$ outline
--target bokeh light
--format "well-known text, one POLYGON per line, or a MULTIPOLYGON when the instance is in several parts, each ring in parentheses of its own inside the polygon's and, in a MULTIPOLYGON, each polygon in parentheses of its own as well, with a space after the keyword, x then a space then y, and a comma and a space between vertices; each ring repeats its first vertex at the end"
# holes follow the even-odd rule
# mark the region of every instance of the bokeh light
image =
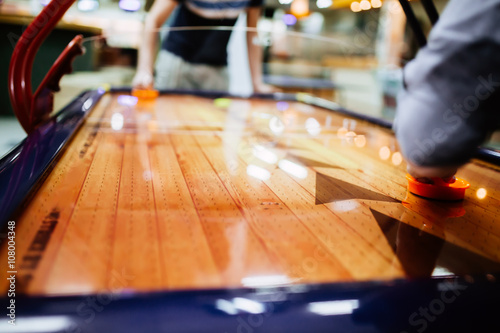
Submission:
POLYGON ((392 156, 392 162, 395 166, 399 166, 402 163, 403 159, 402 154, 399 152, 395 152, 392 156))
POLYGON ((360 8, 363 10, 367 10, 371 9, 371 5, 370 1, 366 0, 362 0, 360 3, 360 8))
POLYGON ((380 8, 382 5, 382 1, 380 0, 371 0, 371 6, 374 8, 380 8))
POLYGON ((484 188, 479 188, 476 193, 476 195, 479 199, 483 199, 486 198, 487 194, 487 190, 484 188))
POLYGON ((388 160, 391 155, 391 151, 388 146, 384 146, 380 148, 379 153, 379 157, 383 160, 388 160))
POLYGON ((359 2, 352 2, 350 7, 353 12, 359 12, 361 11, 361 7, 359 2))
POLYGON ((358 135, 354 140, 355 145, 360 148, 365 147, 366 143, 366 137, 363 135, 358 135))
POLYGON ((330 7, 333 3, 333 1, 331 0, 317 0, 316 2, 316 6, 319 8, 326 8, 330 7))

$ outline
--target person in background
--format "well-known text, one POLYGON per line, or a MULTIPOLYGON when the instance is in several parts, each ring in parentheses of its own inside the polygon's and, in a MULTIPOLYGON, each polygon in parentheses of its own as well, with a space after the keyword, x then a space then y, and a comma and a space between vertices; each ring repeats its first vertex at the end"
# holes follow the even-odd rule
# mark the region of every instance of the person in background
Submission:
MULTIPOLYGON (((256 28, 263 0, 198 1, 190 0, 155 0, 146 18, 144 38, 140 47, 137 71, 133 81, 133 87, 145 89, 153 87, 153 78, 155 78, 154 86, 158 89, 167 89, 172 88, 228 91, 227 46, 231 33, 231 29, 205 29, 209 27, 226 26, 230 27, 234 25, 239 14, 245 11, 247 16, 247 27, 256 28), (177 31, 170 31, 163 42, 156 62, 155 75, 152 75, 157 47, 158 33, 156 33, 177 7, 172 27, 206 27, 200 29, 177 31)), ((262 50, 253 40, 256 36, 256 31, 248 31, 247 36, 248 57, 254 93, 269 93, 274 91, 273 87, 263 83, 262 76, 262 50)))
POLYGON ((432 182, 429 178, 440 177, 450 182, 453 181, 457 168, 467 162, 474 154, 478 146, 485 141, 490 133, 500 127, 500 26, 498 22, 500 15, 500 0, 469 1, 465 0, 451 0, 430 34, 428 43, 406 67, 404 71, 404 88, 398 97, 398 103, 394 129, 402 152, 408 163, 408 171, 413 177, 425 182, 432 182))

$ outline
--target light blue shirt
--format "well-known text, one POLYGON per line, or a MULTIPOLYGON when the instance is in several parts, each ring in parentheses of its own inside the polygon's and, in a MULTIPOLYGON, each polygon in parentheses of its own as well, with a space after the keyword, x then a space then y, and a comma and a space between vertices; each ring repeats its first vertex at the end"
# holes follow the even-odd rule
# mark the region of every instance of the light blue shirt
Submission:
POLYGON ((421 166, 435 167, 442 166, 457 166, 464 163, 471 158, 479 145, 487 138, 488 134, 500 126, 500 0, 451 0, 442 14, 438 22, 430 34, 427 46, 420 51, 415 59, 408 64, 404 70, 405 89, 399 95, 394 129, 403 154, 412 163, 421 166))

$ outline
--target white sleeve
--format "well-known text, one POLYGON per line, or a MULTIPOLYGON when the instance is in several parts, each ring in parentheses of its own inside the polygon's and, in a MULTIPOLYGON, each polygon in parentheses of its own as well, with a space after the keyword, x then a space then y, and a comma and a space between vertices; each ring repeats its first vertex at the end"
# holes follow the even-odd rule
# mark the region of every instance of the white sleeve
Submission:
POLYGON ((500 126, 500 0, 471 1, 467 0, 451 0, 429 37, 428 45, 420 51, 415 59, 407 65, 404 71, 404 79, 405 87, 398 97, 397 115, 394 123, 394 127, 403 155, 415 165, 432 167, 447 166, 457 166, 464 163, 469 159, 491 131, 500 126))

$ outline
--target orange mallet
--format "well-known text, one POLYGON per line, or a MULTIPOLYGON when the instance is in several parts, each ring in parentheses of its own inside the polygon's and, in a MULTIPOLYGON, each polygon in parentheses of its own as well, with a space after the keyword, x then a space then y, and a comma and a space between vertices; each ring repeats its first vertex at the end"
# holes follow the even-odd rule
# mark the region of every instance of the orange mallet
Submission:
POLYGON ((445 182, 442 178, 429 178, 434 182, 431 184, 423 183, 418 181, 413 177, 407 173, 406 177, 408 181, 408 190, 414 194, 426 198, 447 201, 456 201, 464 199, 466 189, 470 187, 470 184, 463 179, 457 178, 454 182, 450 183, 445 182))
POLYGON ((159 95, 159 93, 157 90, 151 89, 134 89, 136 88, 132 89, 132 96, 136 97, 140 100, 152 100, 156 99, 159 95))

